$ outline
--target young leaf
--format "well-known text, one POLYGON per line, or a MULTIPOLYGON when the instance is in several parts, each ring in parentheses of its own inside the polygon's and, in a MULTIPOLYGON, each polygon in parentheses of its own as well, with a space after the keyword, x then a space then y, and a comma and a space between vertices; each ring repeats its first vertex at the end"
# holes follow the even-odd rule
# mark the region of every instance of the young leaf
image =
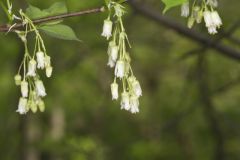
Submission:
POLYGON ((67 25, 57 24, 58 25, 42 26, 40 27, 40 31, 41 30, 48 35, 59 39, 69 40, 73 40, 80 41, 77 37, 73 30, 68 26, 67 25))
POLYGON ((182 4, 186 2, 188 0, 162 0, 165 5, 165 7, 163 13, 164 13, 171 8, 182 4))
POLYGON ((55 3, 47 9, 43 10, 44 11, 49 13, 49 15, 54 15, 66 13, 68 12, 68 10, 65 3, 63 2, 57 2, 55 3))

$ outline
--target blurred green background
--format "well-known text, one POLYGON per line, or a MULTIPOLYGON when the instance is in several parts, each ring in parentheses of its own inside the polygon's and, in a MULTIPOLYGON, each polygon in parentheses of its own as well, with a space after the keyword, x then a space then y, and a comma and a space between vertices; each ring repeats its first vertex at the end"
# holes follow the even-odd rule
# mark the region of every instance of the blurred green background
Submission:
MULTIPOLYGON (((238 61, 226 57, 211 49, 182 59, 180 58, 189 51, 201 47, 201 45, 178 34, 173 30, 164 27, 149 19, 143 17, 136 12, 126 3, 128 13, 125 20, 126 29, 133 47, 130 52, 133 61, 132 66, 138 79, 142 83, 143 95, 140 100, 140 113, 136 115, 120 110, 119 102, 111 101, 110 85, 113 79, 113 70, 107 67, 107 42, 101 35, 103 21, 106 17, 105 13, 88 15, 67 19, 64 23, 69 25, 75 30, 77 35, 83 42, 65 41, 52 38, 44 35, 46 46, 53 62, 54 72, 52 79, 44 79, 48 95, 45 99, 46 112, 34 114, 30 113, 25 116, 21 116, 16 113, 18 98, 20 94, 19 88, 15 86, 13 78, 17 71, 20 59, 23 55, 23 46, 15 34, 1 34, 0 39, 0 139, 0 160, 212 160, 216 159, 240 160, 240 65, 238 61)), ((221 0, 218 10, 222 17, 224 24, 226 30, 240 18, 240 0, 221 0)), ((104 1, 94 0, 66 0, 67 5, 70 11, 75 11, 102 6, 104 1)), ((32 0, 24 1, 20 0, 14 2, 14 8, 26 8, 27 3, 43 8, 47 8, 57 0, 42 1, 32 0)), ((166 16, 175 21, 186 26, 186 19, 180 17, 180 7, 168 11, 166 16)), ((163 4, 158 0, 143 1, 162 13, 163 4)), ((210 37, 203 24, 193 27, 197 32, 210 38, 216 38, 217 36, 210 37)), ((222 43, 236 49, 240 49, 239 43, 233 44, 225 38, 222 43)), ((240 28, 233 33, 235 39, 240 39, 240 28)), ((1 23, 5 23, 4 13, 0 11, 1 23)))

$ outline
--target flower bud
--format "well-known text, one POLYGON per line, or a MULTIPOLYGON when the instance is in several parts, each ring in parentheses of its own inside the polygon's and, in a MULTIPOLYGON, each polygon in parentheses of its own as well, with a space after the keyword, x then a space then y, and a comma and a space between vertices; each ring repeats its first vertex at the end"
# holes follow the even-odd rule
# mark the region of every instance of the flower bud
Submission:
POLYGON ((39 100, 38 105, 40 111, 43 112, 45 111, 45 104, 43 100, 39 100))
POLYGON ((113 100, 117 100, 118 98, 118 84, 115 82, 114 81, 111 85, 112 101, 113 100))
POLYGON ((16 76, 15 74, 14 81, 15 79, 15 83, 17 86, 21 85, 21 75, 17 74, 16 76))
POLYGON ((122 17, 125 11, 124 12, 124 7, 121 5, 116 3, 114 6, 115 11, 115 15, 118 17, 122 17))
POLYGON ((192 16, 188 18, 188 25, 187 23, 188 28, 192 28, 194 24, 195 20, 194 17, 193 18, 192 16))
POLYGON ((203 15, 203 13, 200 7, 198 6, 194 6, 192 15, 194 19, 195 19, 197 23, 201 23, 203 15))
POLYGON ((33 113, 36 113, 38 108, 37 109, 37 105, 35 101, 33 100, 31 100, 29 104, 29 107, 33 113))
POLYGON ((44 62, 46 67, 49 66, 51 66, 51 57, 49 56, 45 56, 44 58, 44 62))
POLYGON ((51 77, 53 69, 51 66, 47 66, 46 69, 46 75, 48 78, 51 77))
POLYGON ((197 16, 196 21, 197 23, 201 23, 203 18, 203 12, 201 11, 199 11, 197 16))
POLYGON ((24 32, 20 31, 15 31, 18 35, 20 39, 24 42, 26 42, 27 41, 26 36, 26 34, 24 32))

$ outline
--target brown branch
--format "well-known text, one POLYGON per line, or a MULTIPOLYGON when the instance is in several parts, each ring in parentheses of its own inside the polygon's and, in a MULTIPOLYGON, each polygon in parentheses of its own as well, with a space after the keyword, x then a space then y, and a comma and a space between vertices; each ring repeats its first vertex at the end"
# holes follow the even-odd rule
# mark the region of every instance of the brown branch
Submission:
MULTIPOLYGON (((33 23, 36 24, 40 24, 48 22, 53 21, 59 20, 67 18, 79 16, 87 14, 103 12, 105 11, 104 7, 97 7, 99 8, 95 8, 81 11, 76 12, 68 13, 52 16, 42 18, 33 20, 33 23)), ((8 32, 11 26, 9 25, 1 25, 0 28, 0 32, 8 32)), ((14 25, 11 29, 11 31, 18 29, 20 29, 24 27, 25 26, 21 23, 18 23, 14 25)))
POLYGON ((240 45, 240 39, 239 39, 236 37, 231 36, 231 37, 228 38, 229 41, 237 45, 240 45))
POLYGON ((226 83, 219 87, 213 90, 211 94, 214 96, 218 95, 222 93, 224 93, 229 90, 236 86, 237 85, 239 85, 240 81, 240 76, 235 79, 226 83))
MULTIPOLYGON (((240 20, 239 20, 233 24, 227 31, 222 31, 220 32, 220 36, 215 39, 214 42, 214 43, 218 43, 225 38, 228 38, 226 39, 230 40, 232 34, 238 29, 240 24, 240 20)), ((203 46, 199 48, 193 49, 187 52, 182 56, 179 58, 180 60, 185 59, 194 54, 201 53, 206 51, 212 46, 210 45, 203 45, 203 46)))
POLYGON ((173 30, 182 35, 197 42, 201 44, 201 45, 208 46, 218 51, 223 55, 236 60, 240 60, 240 52, 236 50, 235 49, 219 43, 217 43, 213 40, 208 37, 201 34, 193 30, 191 30, 180 24, 166 17, 161 15, 160 12, 155 10, 151 7, 145 4, 140 3, 136 0, 128 0, 128 2, 132 7, 134 9, 139 13, 144 16, 160 24, 161 25, 173 30))

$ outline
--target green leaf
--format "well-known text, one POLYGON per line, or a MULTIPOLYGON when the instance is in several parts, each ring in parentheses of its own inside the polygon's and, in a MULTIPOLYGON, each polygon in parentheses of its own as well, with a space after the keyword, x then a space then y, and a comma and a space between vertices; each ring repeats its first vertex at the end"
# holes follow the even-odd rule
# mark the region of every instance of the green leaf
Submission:
POLYGON ((67 13, 68 11, 66 6, 64 2, 57 2, 55 3, 47 9, 42 10, 34 6, 30 5, 29 6, 26 10, 26 14, 32 19, 36 19, 45 17, 59 14, 67 13))
POLYGON ((30 19, 36 19, 48 16, 50 14, 48 12, 42 11, 38 8, 34 6, 30 5, 29 6, 26 10, 26 13, 30 19))
POLYGON ((188 1, 186 0, 162 0, 165 5, 165 7, 163 13, 164 13, 171 8, 182 4, 188 1))
POLYGON ((43 10, 44 12, 48 12, 50 16, 51 15, 54 15, 66 13, 68 12, 68 10, 65 3, 63 2, 57 2, 55 3, 47 9, 43 10))
POLYGON ((73 30, 68 26, 67 25, 57 24, 58 25, 42 26, 40 27, 40 31, 41 30, 48 35, 59 39, 69 40, 73 40, 80 41, 77 37, 73 30))

